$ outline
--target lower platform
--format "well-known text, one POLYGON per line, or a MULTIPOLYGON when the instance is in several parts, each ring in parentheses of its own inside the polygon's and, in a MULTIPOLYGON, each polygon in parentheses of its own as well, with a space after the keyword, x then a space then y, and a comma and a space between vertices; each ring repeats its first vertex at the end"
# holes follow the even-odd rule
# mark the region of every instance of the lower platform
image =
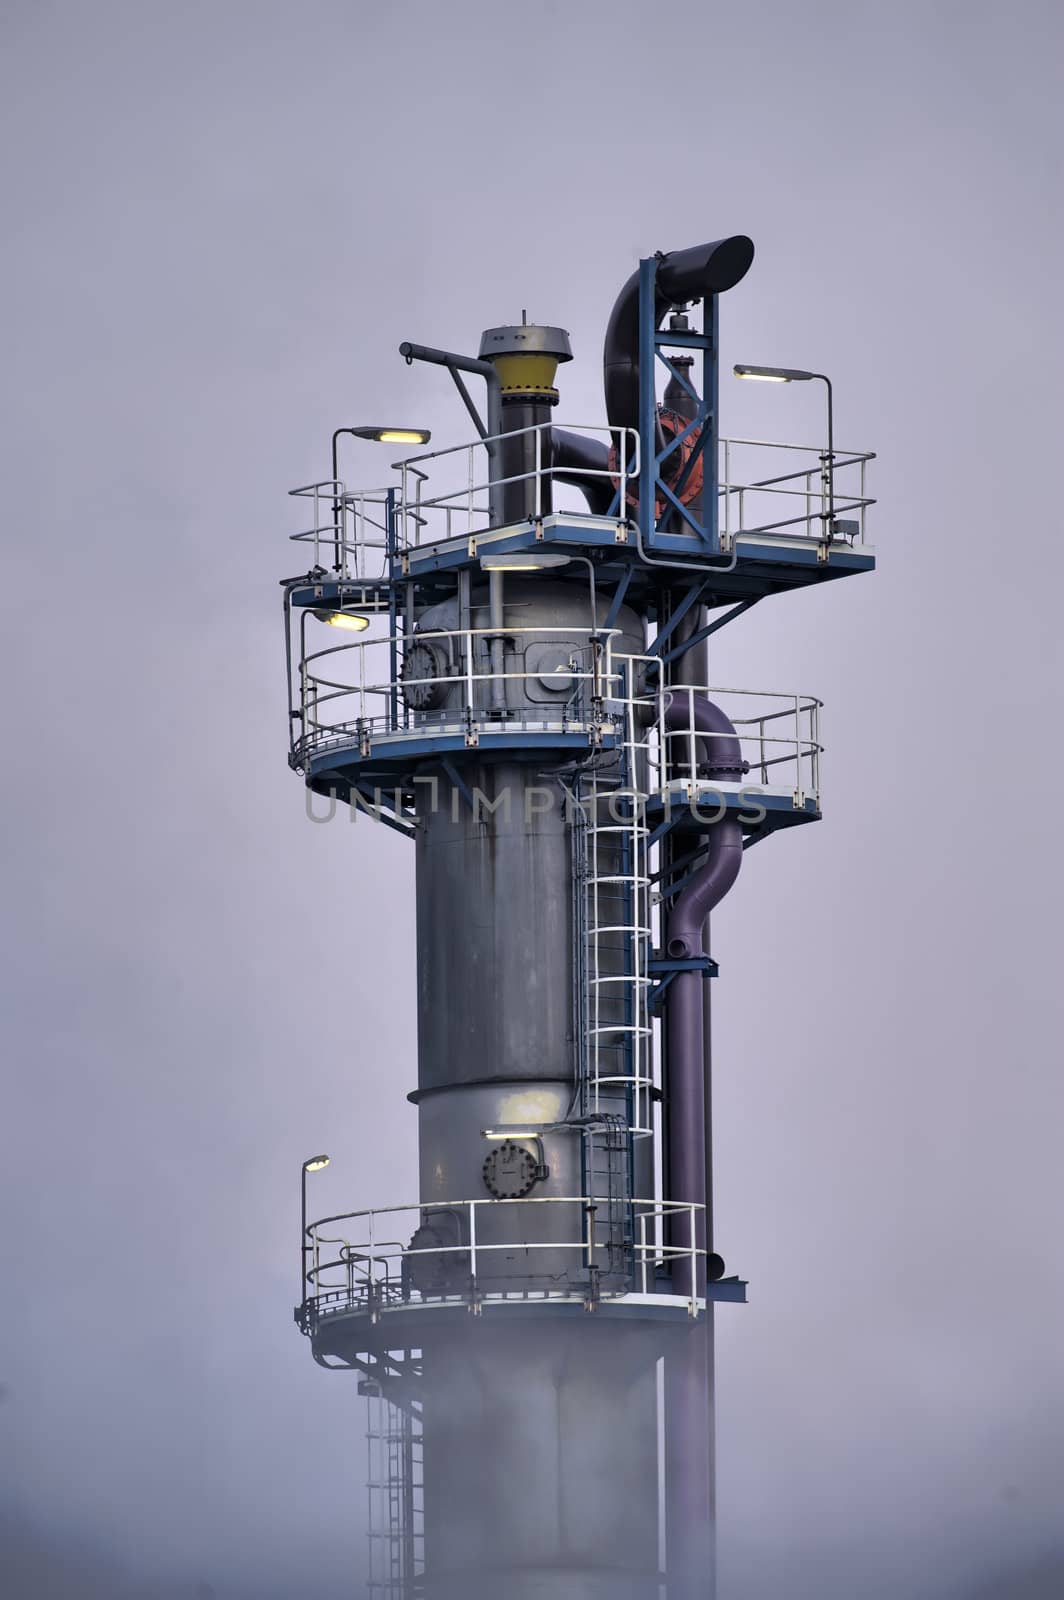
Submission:
POLYGON ((333 1290, 311 1298, 295 1310, 295 1320, 311 1341, 313 1353, 322 1364, 365 1368, 367 1359, 398 1349, 421 1349, 436 1332, 453 1333, 464 1319, 482 1326, 524 1328, 535 1323, 570 1324, 584 1318, 633 1326, 686 1326, 706 1320, 707 1303, 746 1303, 747 1282, 734 1276, 707 1285, 705 1294, 694 1299, 668 1293, 632 1293, 592 1299, 589 1294, 518 1292, 444 1296, 432 1299, 393 1300, 384 1292, 374 1295, 333 1290))

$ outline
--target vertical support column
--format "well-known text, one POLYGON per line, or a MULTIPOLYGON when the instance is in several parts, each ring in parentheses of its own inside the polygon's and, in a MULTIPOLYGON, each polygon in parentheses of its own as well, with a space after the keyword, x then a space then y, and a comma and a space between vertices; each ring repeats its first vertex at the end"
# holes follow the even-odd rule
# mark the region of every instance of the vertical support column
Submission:
MULTIPOLYGON (((665 1360, 665 1434, 666 1546, 669 1600, 716 1600, 715 1536, 715 1464, 714 1305, 707 1298, 704 1320, 687 1329, 665 1360)), ((702 1032, 704 1173, 704 1232, 698 1242, 712 1250, 711 1047, 708 976, 700 981, 693 973, 686 981, 700 986, 702 1032)), ((670 683, 676 687, 705 686, 708 681, 708 643, 704 639, 673 659, 669 667, 670 683)), ((705 607, 695 604, 677 627, 676 647, 705 626, 705 607)), ((706 479, 705 493, 715 509, 716 492, 706 479)), ((709 951, 709 917, 703 929, 703 950, 709 951)))
POLYGON ((638 519, 641 539, 646 547, 651 547, 656 523, 655 508, 655 493, 657 474, 656 362, 656 327, 655 294, 657 261, 654 257, 641 260, 639 268, 639 423, 641 468, 639 482, 638 519))
POLYGON ((388 571, 392 581, 389 586, 389 668, 390 686, 389 701, 390 725, 394 730, 398 725, 398 688, 399 670, 397 636, 398 628, 398 585, 395 571, 396 551, 396 524, 395 489, 387 489, 385 497, 385 530, 388 571))
POLYGON ((702 451, 703 483, 702 521, 710 553, 715 555, 720 552, 719 519, 718 405, 719 399, 718 326, 718 295, 709 293, 703 302, 703 334, 705 342, 703 349, 702 398, 704 415, 703 426, 706 436, 702 451))

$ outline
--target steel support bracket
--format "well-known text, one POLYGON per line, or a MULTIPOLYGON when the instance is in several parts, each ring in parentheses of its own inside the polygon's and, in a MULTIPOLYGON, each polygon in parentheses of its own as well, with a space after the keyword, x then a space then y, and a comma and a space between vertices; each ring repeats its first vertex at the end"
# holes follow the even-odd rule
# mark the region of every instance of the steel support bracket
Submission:
POLYGON ((668 974, 673 975, 678 973, 696 971, 715 978, 719 972, 719 965, 710 955, 703 955, 687 958, 652 958, 647 963, 647 972, 652 975, 668 974))

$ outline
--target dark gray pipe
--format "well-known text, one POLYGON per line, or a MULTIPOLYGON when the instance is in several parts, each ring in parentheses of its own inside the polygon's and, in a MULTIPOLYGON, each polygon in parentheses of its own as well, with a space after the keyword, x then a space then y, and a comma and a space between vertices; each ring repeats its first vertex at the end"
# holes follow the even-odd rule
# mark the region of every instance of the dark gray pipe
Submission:
MULTIPOLYGON (((616 490, 606 474, 609 466, 609 448, 602 440, 572 433, 560 428, 552 428, 550 435, 552 476, 562 482, 576 487, 584 495, 592 514, 605 516, 609 514, 616 490)), ((623 506, 619 515, 626 515, 623 506)))
MULTIPOLYGON (((706 1113, 703 1065, 703 977, 699 971, 677 973, 670 984, 668 1014, 668 1158, 670 1201, 702 1206, 707 1205, 705 1135, 706 1113)), ((702 955, 702 930, 708 916, 733 886, 742 862, 742 832, 737 819, 725 817, 711 830, 706 861, 675 901, 667 926, 667 955, 679 960, 702 955)), ((666 727, 688 726, 692 707, 694 724, 706 753, 699 769, 722 781, 739 781, 744 765, 735 728, 720 708, 704 698, 680 694, 665 708, 666 727)), ((692 1241, 689 1217, 678 1215, 671 1233, 673 1246, 707 1248, 704 1211, 700 1213, 692 1241)), ((692 1272, 689 1262, 679 1260, 673 1270, 674 1292, 695 1297, 704 1287, 704 1265, 692 1272)))
MULTIPOLYGON (((753 260, 754 244, 746 235, 739 235, 660 256, 656 279, 655 324, 657 328, 669 306, 681 305, 730 289, 744 277, 753 260)), ((606 333, 604 351, 604 375, 607 416, 611 427, 639 428, 639 275, 638 270, 627 280, 612 309, 606 333)))

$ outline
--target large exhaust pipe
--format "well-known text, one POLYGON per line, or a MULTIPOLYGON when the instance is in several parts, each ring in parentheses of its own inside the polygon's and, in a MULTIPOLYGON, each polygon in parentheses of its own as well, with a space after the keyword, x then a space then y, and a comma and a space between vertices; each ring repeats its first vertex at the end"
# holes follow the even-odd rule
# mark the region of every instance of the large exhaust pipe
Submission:
MULTIPOLYGON (((754 244, 745 234, 658 256, 655 303, 655 327, 659 326, 667 310, 731 289, 745 276, 753 260, 754 244)), ((607 418, 612 427, 639 428, 639 275, 638 270, 627 280, 614 305, 608 322, 604 348, 604 372, 607 418)))
MULTIPOLYGON (((755 247, 746 235, 738 235, 660 256, 656 283, 655 326, 659 326, 667 310, 733 288, 750 269, 755 247)), ((604 380, 607 416, 610 427, 639 428, 639 272, 628 278, 614 305, 608 322, 604 350, 604 380)), ((607 444, 555 428, 550 431, 553 477, 578 488, 584 495, 593 514, 608 516, 616 491, 607 474, 610 454, 607 444)))

